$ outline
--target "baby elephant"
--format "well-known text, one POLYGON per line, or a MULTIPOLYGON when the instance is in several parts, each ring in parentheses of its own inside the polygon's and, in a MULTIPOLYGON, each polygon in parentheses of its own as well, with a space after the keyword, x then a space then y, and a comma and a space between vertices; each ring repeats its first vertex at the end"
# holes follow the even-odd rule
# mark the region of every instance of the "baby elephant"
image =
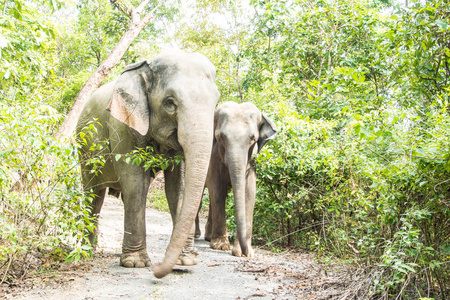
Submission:
POLYGON ((209 214, 206 226, 205 239, 210 242, 210 248, 221 250, 230 250, 230 244, 228 240, 225 210, 225 201, 229 188, 232 187, 234 196, 236 215, 237 233, 232 252, 234 256, 252 257, 254 254, 251 245, 253 213, 255 202, 256 178, 255 162, 252 155, 260 151, 267 141, 274 138, 277 131, 273 122, 260 112, 256 106, 251 103, 244 103, 226 102, 216 109, 214 123, 214 141, 206 183, 209 192, 210 200, 209 214))

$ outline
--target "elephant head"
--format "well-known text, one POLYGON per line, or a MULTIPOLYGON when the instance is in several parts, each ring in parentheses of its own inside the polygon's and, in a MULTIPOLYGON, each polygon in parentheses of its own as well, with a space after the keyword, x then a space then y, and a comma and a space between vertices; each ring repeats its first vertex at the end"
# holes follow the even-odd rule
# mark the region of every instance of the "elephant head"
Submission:
MULTIPOLYGON (((248 173, 253 170, 249 168, 251 157, 254 152, 259 152, 267 142, 275 137, 277 130, 273 122, 258 110, 256 106, 248 102, 240 104, 232 102, 226 102, 217 109, 215 115, 215 125, 214 129, 215 141, 221 161, 224 163, 228 170, 233 190, 236 215, 237 235, 243 256, 251 256, 249 247, 248 238, 251 233, 247 232, 246 215, 246 190, 253 188, 245 186, 249 184, 246 180, 248 173)), ((251 217, 247 216, 247 220, 251 217)))
POLYGON ((156 277, 160 278, 170 273, 180 254, 184 243, 187 239, 196 215, 202 194, 210 158, 213 139, 213 131, 214 109, 220 96, 215 83, 215 69, 212 63, 203 55, 196 53, 188 53, 180 51, 172 51, 160 55, 150 62, 145 61, 128 66, 117 80, 114 86, 110 102, 107 108, 112 117, 131 128, 138 146, 150 144, 160 152, 172 154, 183 151, 185 160, 184 193, 182 204, 163 262, 153 268, 156 277))

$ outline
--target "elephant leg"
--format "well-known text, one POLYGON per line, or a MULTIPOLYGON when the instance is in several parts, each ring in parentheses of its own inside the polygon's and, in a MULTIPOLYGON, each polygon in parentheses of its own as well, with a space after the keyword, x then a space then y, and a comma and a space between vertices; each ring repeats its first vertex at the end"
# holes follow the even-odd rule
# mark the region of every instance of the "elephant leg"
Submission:
MULTIPOLYGON (((172 168, 168 168, 164 171, 165 183, 165 190, 174 228, 179 214, 180 213, 183 200, 184 188, 184 163, 182 162, 170 170, 168 170, 172 168)), ((187 240, 183 247, 182 252, 179 257, 176 263, 178 265, 186 265, 184 266, 196 265, 198 262, 197 255, 199 254, 194 250, 194 245, 195 223, 193 223, 187 240)))
MULTIPOLYGON (((199 206, 195 221, 195 231, 194 238, 200 238, 201 234, 199 218, 200 211, 202 206, 202 202, 204 201, 201 201, 199 205, 199 206)), ((201 194, 204 195, 204 192, 201 194)))
POLYGON ((199 213, 198 211, 195 221, 195 233, 194 238, 200 238, 201 234, 199 219, 199 213))
MULTIPOLYGON (((211 231, 210 240, 210 248, 218 250, 230 250, 231 248, 228 238, 228 236, 226 220, 225 203, 227 195, 228 186, 225 184, 223 182, 219 176, 215 176, 213 181, 212 179, 208 188, 210 196, 210 208, 208 220, 211 231)), ((208 229, 208 223, 207 226, 208 229)))
POLYGON ((98 224, 98 217, 100 213, 104 200, 106 192, 106 188, 105 188, 93 192, 93 198, 91 208, 90 216, 93 220, 95 226, 94 227, 93 231, 89 231, 89 241, 92 246, 94 246, 97 244, 98 224))
MULTIPOLYGON (((253 215, 255 202, 256 190, 256 172, 254 167, 250 167, 247 173, 245 198, 246 220, 246 227, 247 237, 246 241, 248 250, 248 255, 245 257, 254 257, 254 251, 251 245, 252 234, 253 222, 253 215)), ((244 256, 242 253, 239 241, 239 237, 237 235, 233 246, 232 255, 240 257, 244 256)))
POLYGON ((124 236, 120 264, 125 267, 134 267, 138 268, 151 266, 151 262, 148 256, 146 244, 146 226, 145 213, 146 201, 150 180, 150 173, 144 173, 136 176, 137 171, 134 176, 125 176, 121 177, 122 193, 122 198, 124 205, 125 214, 124 227, 124 236))
POLYGON ((211 202, 209 205, 209 212, 206 225, 205 228, 205 234, 204 236, 205 240, 210 242, 211 241, 212 231, 212 221, 213 223, 211 212, 211 202))

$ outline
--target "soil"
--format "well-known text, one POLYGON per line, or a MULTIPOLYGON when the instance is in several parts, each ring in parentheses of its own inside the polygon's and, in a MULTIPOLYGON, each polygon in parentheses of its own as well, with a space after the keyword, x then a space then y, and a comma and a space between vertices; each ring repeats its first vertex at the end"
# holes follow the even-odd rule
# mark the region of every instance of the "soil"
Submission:
MULTIPOLYGON (((345 298, 352 283, 353 267, 336 264, 321 264, 311 254, 288 251, 281 253, 274 253, 261 249, 255 248, 256 258, 239 258, 231 256, 231 251, 217 251, 209 248, 209 244, 202 237, 196 241, 196 247, 199 254, 199 264, 191 267, 175 266, 174 271, 163 279, 157 279, 149 268, 125 268, 118 265, 123 235, 123 207, 121 201, 115 198, 107 198, 102 210, 99 229, 99 244, 93 259, 76 264, 64 264, 61 269, 46 272, 24 280, 18 284, 0 287, 0 298, 11 299, 177 299, 334 299, 345 298)), ((149 254, 153 264, 161 261, 170 237, 172 226, 170 214, 147 208, 147 241, 149 254)), ((204 230, 205 219, 202 226, 204 230)))

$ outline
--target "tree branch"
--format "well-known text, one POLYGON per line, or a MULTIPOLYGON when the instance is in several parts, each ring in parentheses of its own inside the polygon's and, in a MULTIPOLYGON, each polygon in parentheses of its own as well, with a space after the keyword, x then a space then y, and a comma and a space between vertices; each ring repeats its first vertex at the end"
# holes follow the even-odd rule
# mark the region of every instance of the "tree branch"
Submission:
MULTIPOLYGON (((148 4, 149 0, 145 0, 135 9, 131 9, 132 21, 128 28, 116 46, 105 60, 100 64, 96 70, 90 77, 78 94, 73 105, 66 118, 55 137, 57 139, 63 139, 71 136, 75 129, 77 122, 85 103, 98 86, 106 77, 112 68, 114 68, 120 60, 131 44, 150 20, 152 19, 153 13, 159 6, 156 7, 142 19, 140 17, 140 13, 147 4, 148 4)), ((110 0, 112 4, 116 6, 121 11, 128 15, 128 9, 120 8, 120 5, 117 0, 110 0)))
MULTIPOLYGON (((141 2, 135 10, 136 12, 141 13, 143 10, 147 5, 150 1, 151 0, 145 0, 141 2)), ((152 14, 153 12, 156 8, 152 10, 152 14)), ((157 7, 158 7, 161 5, 159 4, 157 7)))
POLYGON ((130 18, 132 17, 132 9, 129 7, 124 6, 119 3, 119 1, 115 0, 110 0, 111 4, 130 18))

